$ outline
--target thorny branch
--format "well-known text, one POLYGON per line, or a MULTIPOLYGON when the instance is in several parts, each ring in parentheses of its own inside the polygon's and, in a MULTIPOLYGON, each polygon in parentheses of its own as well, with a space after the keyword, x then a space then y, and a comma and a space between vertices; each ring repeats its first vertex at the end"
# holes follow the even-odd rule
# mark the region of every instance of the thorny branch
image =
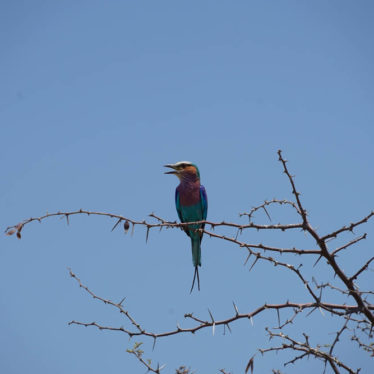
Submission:
MULTIPOLYGON (((125 299, 118 303, 98 296, 92 291, 69 269, 70 275, 93 298, 113 307, 122 314, 130 327, 105 326, 96 322, 88 322, 70 321, 70 325, 92 326, 102 330, 118 331, 126 334, 131 338, 135 336, 142 336, 153 339, 155 345, 157 338, 164 338, 179 334, 189 333, 193 334, 205 328, 212 328, 212 334, 220 326, 231 331, 230 325, 240 320, 248 320, 252 322, 254 317, 262 313, 276 312, 278 322, 277 333, 267 329, 270 339, 279 338, 283 340, 282 345, 259 349, 261 354, 289 350, 295 352, 296 356, 284 365, 289 365, 308 357, 313 357, 323 362, 325 367, 329 366, 336 374, 341 369, 349 373, 358 373, 359 369, 355 371, 336 357, 334 350, 345 332, 349 333, 352 341, 357 343, 358 347, 374 356, 374 345, 371 341, 374 324, 374 305, 369 297, 374 296, 373 290, 360 290, 355 281, 369 269, 369 265, 374 261, 374 256, 368 260, 352 274, 348 275, 338 263, 338 254, 367 238, 366 232, 335 248, 329 248, 327 243, 345 233, 352 233, 354 229, 369 221, 374 215, 373 210, 363 218, 321 236, 310 222, 294 180, 280 151, 278 151, 278 158, 290 184, 295 201, 273 199, 265 202, 239 215, 248 217, 248 223, 201 221, 193 223, 205 223, 205 229, 200 231, 213 238, 230 242, 248 251, 245 265, 252 256, 251 270, 259 260, 292 272, 306 289, 309 300, 303 302, 287 301, 280 304, 265 303, 248 312, 240 313, 235 304, 233 315, 219 320, 215 319, 210 311, 207 319, 195 316, 191 313, 185 314, 185 318, 193 323, 193 327, 182 327, 178 325, 169 331, 158 332, 149 330, 139 324, 124 304, 125 299), (294 323, 301 312, 308 309, 308 316, 317 309, 341 319, 343 323, 328 350, 324 350, 319 346, 313 347, 309 342, 308 336, 304 333, 304 341, 300 342, 292 338, 284 332, 287 327, 294 323), (238 238, 245 230, 254 230, 259 231, 275 231, 301 230, 308 234, 315 243, 315 248, 284 247, 258 243, 249 243, 238 238), (318 263, 321 258, 325 260, 335 278, 341 281, 339 285, 327 282, 319 284, 313 276, 310 281, 304 273, 301 266, 279 260, 277 256, 282 254, 315 256, 318 263), (271 221, 268 209, 276 205, 289 207, 295 211, 301 221, 295 223, 259 225, 253 222, 254 214, 262 210, 271 221), (324 290, 330 290, 349 299, 349 303, 339 301, 333 302, 325 296, 324 290), (213 232, 216 227, 227 227, 235 230, 236 234, 229 236, 213 232), (281 323, 280 310, 288 311, 288 317, 281 323)), ((80 209, 75 211, 61 211, 27 219, 5 230, 6 235, 16 235, 20 240, 22 228, 33 222, 41 222, 52 217, 65 218, 68 225, 71 217, 76 215, 103 216, 115 220, 112 231, 122 223, 126 234, 131 225, 133 234, 135 226, 146 227, 146 241, 151 229, 181 228, 192 223, 179 223, 166 220, 154 214, 149 215, 152 220, 137 220, 121 215, 80 209)), ((149 371, 159 374, 163 367, 153 367, 150 360, 144 360, 143 352, 140 348, 141 343, 135 343, 134 347, 128 350, 129 353, 135 355, 141 364, 149 371)), ((253 371, 255 354, 253 355, 245 368, 245 372, 253 371)), ((333 296, 330 291, 327 297, 333 296)), ((274 369, 273 373, 281 373, 274 369)))
MULTIPOLYGON (((272 332, 268 327, 266 330, 268 332, 270 339, 277 338, 281 338, 283 341, 282 345, 278 346, 274 346, 266 349, 260 349, 261 355, 270 352, 275 352, 287 350, 290 350, 302 353, 284 364, 284 366, 291 364, 293 364, 297 361, 310 356, 323 361, 325 365, 329 364, 331 368, 336 374, 341 373, 337 368, 341 368, 351 374, 358 374, 360 370, 355 371, 346 365, 342 362, 336 357, 332 355, 332 351, 331 347, 329 352, 323 351, 321 346, 312 347, 309 341, 309 337, 304 333, 304 342, 300 342, 281 332, 277 333, 272 332)), ((337 335, 341 334, 342 330, 340 330, 337 335)))
MULTIPOLYGON (((178 325, 175 329, 165 332, 159 333, 148 331, 135 321, 128 310, 123 307, 124 298, 118 303, 98 296, 86 286, 81 281, 69 268, 69 273, 72 278, 76 280, 80 288, 82 288, 95 299, 112 306, 118 310, 130 323, 136 329, 130 330, 123 327, 104 326, 94 322, 85 323, 72 320, 69 324, 81 325, 86 327, 93 326, 101 330, 106 330, 119 331, 125 333, 131 338, 135 336, 146 336, 155 339, 166 337, 182 333, 193 333, 205 328, 214 328, 217 326, 226 326, 235 321, 242 319, 246 319, 250 320, 257 315, 267 310, 272 310, 289 309, 296 310, 298 314, 304 310, 320 308, 337 315, 345 315, 357 313, 357 307, 352 305, 346 305, 315 302, 307 303, 293 303, 288 301, 282 304, 265 304, 257 308, 253 311, 249 313, 239 313, 234 303, 235 314, 227 319, 219 320, 215 320, 210 314, 210 320, 204 320, 196 317, 191 314, 185 314, 185 318, 198 322, 193 328, 183 328, 178 325)), ((374 311, 374 304, 369 308, 374 311)))
POLYGON ((189 225, 203 223, 209 225, 213 228, 221 226, 232 227, 241 230, 249 229, 264 230, 279 230, 283 231, 291 229, 299 229, 303 227, 302 223, 289 224, 261 225, 255 224, 251 222, 247 224, 232 223, 223 221, 219 222, 204 221, 200 221, 184 223, 180 223, 163 220, 162 218, 158 217, 152 213, 149 216, 156 219, 161 222, 157 223, 148 222, 145 220, 139 221, 121 215, 110 213, 84 210, 83 208, 75 211, 63 212, 59 211, 54 213, 46 213, 45 215, 38 217, 32 217, 23 221, 16 225, 7 227, 5 232, 8 236, 22 231, 23 227, 33 222, 41 222, 48 218, 59 216, 66 219, 68 224, 70 223, 69 218, 71 216, 83 214, 89 216, 105 216, 111 218, 118 219, 112 229, 112 231, 122 222, 134 225, 144 226, 149 230, 153 228, 182 228, 189 225))

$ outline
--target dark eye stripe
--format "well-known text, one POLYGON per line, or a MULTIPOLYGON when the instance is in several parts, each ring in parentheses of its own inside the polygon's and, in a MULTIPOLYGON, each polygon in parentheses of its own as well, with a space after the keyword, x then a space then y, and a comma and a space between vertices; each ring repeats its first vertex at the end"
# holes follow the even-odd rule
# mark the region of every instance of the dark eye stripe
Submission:
POLYGON ((188 163, 183 163, 178 166, 182 169, 183 169, 192 165, 188 163))

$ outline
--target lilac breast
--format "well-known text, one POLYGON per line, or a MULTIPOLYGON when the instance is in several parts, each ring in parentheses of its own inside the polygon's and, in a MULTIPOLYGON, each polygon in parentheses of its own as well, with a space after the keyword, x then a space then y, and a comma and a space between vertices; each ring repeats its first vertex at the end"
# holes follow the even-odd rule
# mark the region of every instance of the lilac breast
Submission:
POLYGON ((200 200, 200 184, 198 181, 195 183, 183 184, 181 183, 177 188, 179 194, 180 204, 183 206, 189 206, 197 204, 200 200))

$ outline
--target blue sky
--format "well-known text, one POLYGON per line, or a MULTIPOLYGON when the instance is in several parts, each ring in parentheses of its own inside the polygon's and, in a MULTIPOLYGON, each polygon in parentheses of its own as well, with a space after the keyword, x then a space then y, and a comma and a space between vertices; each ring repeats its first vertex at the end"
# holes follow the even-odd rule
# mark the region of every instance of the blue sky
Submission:
MULTIPOLYGON (((107 211, 143 220, 151 211, 171 221, 177 217, 174 205, 175 177, 164 175, 162 165, 182 160, 197 162, 209 199, 208 219, 240 221, 238 214, 272 197, 291 198, 290 190, 275 151, 283 149, 313 224, 322 234, 364 216, 373 209, 374 77, 374 4, 370 1, 227 1, 182 2, 18 1, 0 3, 0 127, 0 157, 3 176, 0 185, 0 222, 2 229, 23 219, 53 211, 81 209, 107 211)), ((126 306, 145 327, 158 332, 173 329, 187 311, 208 319, 207 307, 220 319, 233 315, 232 300, 242 312, 251 310, 265 302, 282 302, 289 298, 299 302, 311 301, 293 276, 264 264, 258 264, 251 273, 242 265, 246 255, 243 250, 214 239, 204 238, 201 274, 202 292, 188 295, 193 273, 188 239, 180 230, 153 231, 146 245, 144 230, 137 227, 132 237, 119 230, 110 233, 113 221, 95 217, 72 217, 69 228, 64 221, 53 219, 24 228, 23 239, 0 237, 0 329, 0 370, 5 373, 91 373, 143 372, 143 367, 125 351, 133 344, 124 335, 66 325, 70 320, 95 321, 108 325, 125 324, 116 311, 91 299, 68 277, 68 266, 98 295, 118 301, 126 295, 126 306)), ((251 324, 242 321, 232 326, 232 336, 205 331, 193 336, 179 336, 159 342, 153 352, 151 342, 143 338, 146 357, 167 364, 166 373, 183 364, 201 373, 214 372, 221 368, 240 374, 250 356, 267 340, 263 327, 276 322, 275 315, 265 314, 251 324)), ((283 236, 248 232, 245 239, 269 244, 313 246, 313 242, 297 232, 283 236)), ((369 256, 374 231, 371 223, 356 233, 369 232, 369 239, 343 257, 347 271, 355 269, 369 256)), ((317 314, 299 322, 307 330, 317 332, 315 343, 324 342, 322 332, 333 332, 336 327, 328 318, 317 314)), ((342 344, 339 353, 353 362, 353 366, 370 367, 371 359, 342 344)), ((277 355, 255 361, 258 372, 282 366, 277 355)), ((274 221, 293 222, 296 216, 278 209, 274 213, 274 221)), ((322 366, 310 360, 300 366, 311 373, 322 366)), ((314 270, 323 279, 329 279, 326 265, 314 270)), ((362 286, 372 287, 372 279, 363 277, 362 286)), ((258 221, 265 223, 267 218, 259 214, 258 221)), ((286 372, 299 372, 299 365, 286 372)))

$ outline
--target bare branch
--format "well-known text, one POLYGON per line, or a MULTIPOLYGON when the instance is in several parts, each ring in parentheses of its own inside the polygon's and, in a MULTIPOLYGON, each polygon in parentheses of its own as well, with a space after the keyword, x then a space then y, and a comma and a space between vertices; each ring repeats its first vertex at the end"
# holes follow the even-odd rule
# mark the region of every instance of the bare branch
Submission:
POLYGON ((270 221, 270 216, 265 208, 273 204, 286 205, 288 205, 292 207, 300 214, 300 212, 298 208, 295 203, 287 200, 280 200, 273 198, 275 199, 269 200, 271 201, 266 201, 262 204, 258 206, 252 208, 249 213, 243 212, 245 213, 240 213, 239 216, 248 216, 249 222, 251 222, 251 219, 254 213, 259 210, 262 209, 264 210, 270 221))
POLYGON ((353 229, 358 226, 362 224, 367 222, 370 218, 374 216, 374 211, 373 211, 370 213, 365 217, 360 220, 350 224, 349 226, 344 226, 341 228, 329 234, 328 234, 321 238, 321 239, 325 241, 330 238, 336 237, 341 233, 347 231, 353 232, 353 229))
POLYGON ((293 179, 293 178, 289 172, 287 167, 286 165, 287 161, 282 157, 282 151, 278 150, 279 161, 282 163, 284 171, 288 178, 292 188, 292 192, 295 197, 298 209, 298 212, 301 217, 303 221, 304 226, 308 223, 306 210, 303 207, 300 200, 300 194, 296 189, 293 179))
POLYGON ((368 269, 369 264, 374 260, 374 257, 371 258, 352 276, 349 280, 352 281, 356 280, 359 275, 364 271, 367 269, 368 269))
MULTIPOLYGON (((219 320, 214 319, 212 314, 209 310, 210 321, 201 319, 196 317, 191 314, 185 314, 185 318, 189 318, 198 323, 195 327, 185 328, 178 327, 174 330, 158 333, 147 331, 139 325, 126 309, 125 310, 121 303, 116 303, 108 299, 98 296, 82 283, 80 279, 69 269, 70 276, 75 279, 81 288, 82 288, 94 298, 106 304, 117 308, 131 323, 137 330, 131 331, 122 327, 109 327, 101 325, 95 322, 90 322, 86 323, 82 322, 74 321, 69 322, 69 326, 73 324, 88 327, 93 326, 101 330, 109 330, 123 332, 131 337, 136 336, 147 336, 155 339, 183 333, 194 333, 201 329, 208 328, 215 326, 226 326, 235 321, 242 319, 249 319, 267 310, 296 309, 299 311, 319 307, 327 311, 337 315, 344 315, 358 312, 357 307, 352 305, 335 304, 319 302, 309 303, 293 303, 288 301, 282 304, 264 304, 251 312, 242 314, 235 310, 235 315, 229 318, 223 320, 219 320)), ((374 305, 369 305, 370 310, 374 310, 374 305)))
POLYGON ((340 374, 338 367, 342 368, 351 374, 357 374, 360 370, 355 371, 351 368, 340 361, 337 357, 333 356, 328 352, 323 351, 320 346, 312 347, 309 343, 308 337, 304 333, 305 340, 304 342, 300 342, 281 332, 277 333, 272 332, 270 329, 266 329, 271 339, 272 338, 280 338, 285 342, 280 346, 271 347, 266 349, 259 349, 262 354, 269 352, 275 351, 276 352, 291 349, 289 350, 304 352, 300 355, 295 357, 289 361, 284 364, 286 366, 290 364, 294 364, 296 361, 301 360, 307 357, 311 356, 324 362, 329 364, 332 369, 336 374, 340 374))
POLYGON ((160 228, 164 227, 171 228, 182 228, 186 226, 198 224, 206 224, 215 227, 220 226, 236 228, 242 230, 246 229, 267 230, 279 230, 284 231, 292 229, 302 228, 302 224, 287 224, 283 225, 279 224, 271 225, 260 225, 252 223, 244 224, 233 223, 222 221, 223 222, 200 221, 184 223, 180 223, 168 221, 162 219, 153 214, 149 216, 161 221, 160 223, 153 223, 145 221, 134 220, 124 216, 112 213, 92 211, 80 209, 80 210, 64 212, 59 211, 54 213, 47 213, 44 215, 37 217, 32 217, 21 222, 16 225, 7 227, 5 230, 5 234, 9 236, 13 235, 15 232, 20 233, 23 227, 32 222, 41 222, 48 218, 60 216, 66 217, 67 219, 71 216, 76 215, 99 216, 103 216, 117 219, 117 221, 111 230, 112 231, 117 227, 119 223, 123 221, 135 225, 145 226, 148 230, 152 228, 160 228))
POLYGON ((353 245, 362 240, 366 239, 367 234, 366 233, 362 235, 349 242, 342 246, 336 249, 332 252, 331 253, 332 256, 334 256, 339 252, 353 245))

